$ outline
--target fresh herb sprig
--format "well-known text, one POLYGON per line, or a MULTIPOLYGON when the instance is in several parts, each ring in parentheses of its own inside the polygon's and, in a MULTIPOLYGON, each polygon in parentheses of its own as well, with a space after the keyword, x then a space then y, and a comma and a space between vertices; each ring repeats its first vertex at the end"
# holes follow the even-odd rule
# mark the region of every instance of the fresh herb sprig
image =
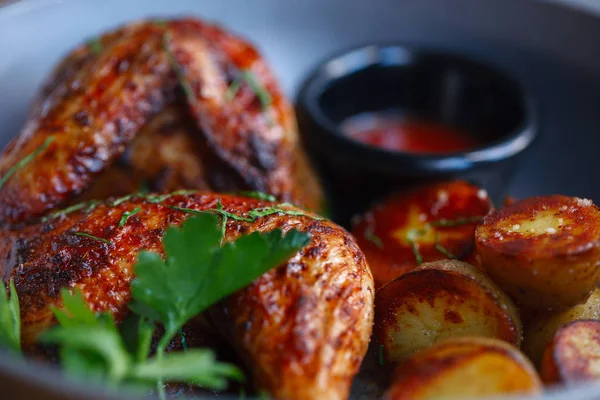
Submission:
POLYGON ((141 207, 137 207, 129 211, 125 211, 122 216, 119 222, 118 227, 120 228, 122 227, 127 223, 128 219, 138 213, 142 210, 141 207))
POLYGON ((257 191, 242 191, 237 193, 239 195, 245 197, 252 198, 260 200, 269 201, 273 202, 277 200, 275 196, 263 192, 257 191))
POLYGON ((164 354, 167 345, 188 321, 212 305, 249 284, 270 269, 280 264, 307 244, 310 239, 308 234, 291 230, 284 237, 279 229, 264 234, 256 232, 239 238, 233 242, 222 244, 222 232, 218 224, 218 216, 208 211, 190 218, 180 227, 172 227, 168 229, 163 240, 165 260, 156 252, 140 251, 135 267, 136 277, 131 285, 133 302, 129 305, 133 313, 135 333, 126 319, 120 332, 110 314, 93 314, 79 292, 70 293, 66 289, 62 291, 63 309, 55 309, 54 313, 60 325, 41 335, 44 342, 58 344, 62 363, 68 373, 103 380, 110 388, 124 385, 145 386, 156 386, 159 397, 165 398, 163 382, 175 381, 202 385, 208 388, 219 389, 225 387, 227 379, 241 379, 242 375, 235 366, 216 362, 213 351, 201 349, 188 349, 182 353, 164 354), (150 341, 156 322, 164 326, 164 333, 158 343, 155 355, 149 358, 150 341))
POLYGON ((19 303, 13 279, 10 279, 9 286, 10 298, 8 295, 4 285, 0 285, 0 348, 5 348, 19 355, 21 349, 20 342, 20 310, 19 303))
POLYGON ((101 380, 106 386, 114 388, 123 386, 142 387, 150 388, 155 385, 157 380, 200 384, 208 388, 220 389, 225 387, 227 379, 243 379, 242 374, 235 366, 217 362, 211 350, 195 349, 182 353, 174 353, 162 356, 149 357, 151 337, 155 326, 142 319, 138 321, 134 343, 127 343, 125 336, 120 333, 111 314, 105 313, 95 314, 89 309, 80 291, 76 291, 72 294, 66 289, 62 290, 63 309, 54 309, 55 316, 59 322, 58 326, 42 334, 41 341, 45 343, 56 344, 60 346, 61 363, 67 374, 81 378, 101 380))
POLYGON ((5 173, 0 179, 0 187, 1 189, 4 185, 10 178, 13 175, 20 169, 29 163, 34 159, 41 153, 46 150, 53 141, 55 137, 49 136, 41 145, 18 162, 5 173))
POLYGON ((97 241, 107 244, 112 244, 112 242, 110 240, 103 238, 98 237, 88 233, 82 232, 73 232, 73 235, 77 236, 84 237, 97 241))
POLYGON ((103 47, 102 43, 98 37, 94 37, 87 42, 87 45, 91 51, 93 55, 98 55, 102 52, 103 48, 103 47))

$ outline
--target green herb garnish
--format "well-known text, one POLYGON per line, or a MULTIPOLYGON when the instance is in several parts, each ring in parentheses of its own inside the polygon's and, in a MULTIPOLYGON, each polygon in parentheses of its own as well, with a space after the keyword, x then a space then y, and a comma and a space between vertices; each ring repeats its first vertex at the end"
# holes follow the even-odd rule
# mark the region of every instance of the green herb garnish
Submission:
POLYGON ((323 220, 324 218, 316 216, 311 215, 306 212, 299 210, 293 210, 281 207, 290 207, 294 205, 286 203, 282 203, 277 206, 273 207, 268 207, 258 208, 251 210, 248 214, 250 218, 254 219, 275 214, 283 214, 291 216, 305 216, 317 220, 323 220))
POLYGON ((63 309, 54 309, 55 315, 60 325, 42 334, 41 338, 42 342, 60 345, 61 364, 68 374, 87 379, 93 378, 100 379, 109 387, 114 388, 125 385, 152 387, 158 381, 183 382, 200 384, 208 388, 219 389, 225 387, 227 378, 242 379, 241 373, 235 366, 217 362, 211 350, 195 349, 182 353, 175 353, 149 358, 150 338, 154 329, 153 325, 141 320, 137 325, 137 332, 133 332, 133 341, 127 341, 117 328, 114 320, 110 314, 104 313, 96 315, 90 311, 80 292, 76 290, 72 295, 67 289, 62 289, 63 309))
MULTIPOLYGON (((163 240, 165 260, 157 253, 145 251, 140 252, 134 269, 136 276, 131 285, 133 302, 129 305, 133 312, 118 330, 111 314, 94 314, 89 308, 80 292, 76 290, 72 294, 66 289, 62 290, 63 308, 53 310, 59 325, 41 335, 41 341, 60 345, 60 360, 66 372, 81 378, 102 380, 108 387, 132 386, 155 387, 160 398, 165 398, 163 382, 180 382, 200 385, 209 389, 223 389, 229 379, 242 380, 243 376, 235 366, 217 362, 212 350, 187 348, 187 342, 180 329, 190 320, 212 305, 249 284, 270 269, 279 265, 306 245, 310 239, 308 234, 291 230, 284 237, 279 229, 264 234, 256 232, 221 245, 221 233, 217 215, 206 212, 190 218, 180 227, 172 227, 168 229, 163 240), (155 355, 150 357, 150 344, 156 322, 164 327, 164 334, 159 340, 155 355), (186 351, 164 354, 167 345, 178 333, 181 337, 182 345, 186 351)), ((8 313, 2 312, 0 321, 8 313)))
POLYGON ((383 243, 380 237, 375 234, 372 227, 368 227, 363 233, 363 237, 367 240, 373 243, 374 245, 380 249, 383 249, 383 243))
MULTIPOLYGON (((135 313, 147 319, 159 322, 164 326, 165 333, 157 345, 156 357, 160 359, 168 343, 185 323, 218 301, 246 286, 264 273, 287 259, 307 244, 310 238, 307 234, 292 230, 285 236, 278 230, 263 234, 257 232, 239 238, 235 241, 221 245, 222 233, 218 225, 218 216, 208 213, 203 213, 186 221, 181 228, 172 227, 168 229, 163 241, 165 248, 166 262, 159 254, 145 251, 140 252, 135 269, 136 277, 132 283, 132 295, 134 300, 130 307, 135 313)), ((160 383, 157 388, 160 394, 163 390, 160 383)))
POLYGON ((185 76, 182 66, 180 65, 172 51, 170 46, 171 36, 169 31, 165 30, 163 37, 163 47, 168 60, 175 73, 178 80, 187 97, 190 99, 195 99, 196 97, 189 82, 185 76))
POLYGON ((21 350, 20 339, 21 324, 20 317, 20 310, 18 298, 13 280, 11 277, 9 284, 10 298, 3 284, 0 287, 0 348, 5 348, 19 355, 21 350))
POLYGON ((269 201, 273 202, 277 200, 275 196, 263 192, 257 191, 241 191, 243 192, 238 192, 237 194, 244 197, 253 198, 260 200, 269 201))
POLYGON ((452 227, 471 224, 479 222, 484 218, 480 216, 474 216, 472 217, 461 217, 453 220, 443 219, 438 220, 429 222, 429 225, 436 227, 452 227))
POLYGON ((92 53, 92 54, 97 55, 101 53, 103 49, 103 47, 102 43, 98 37, 90 39, 87 43, 88 48, 89 47, 92 53))
POLYGON ((112 243, 110 240, 103 238, 98 237, 84 232, 73 232, 73 235, 89 238, 94 240, 102 242, 107 244, 111 244, 112 243))
POLYGON ((441 244, 439 240, 439 235, 436 231, 435 238, 435 242, 434 247, 441 253, 450 259, 456 259, 458 258, 454 255, 441 244))
POLYGON ((265 112, 272 103, 272 99, 270 94, 258 81, 253 73, 249 70, 245 69, 246 70, 242 70, 240 75, 243 80, 246 81, 252 90, 256 95, 260 101, 263 112, 265 112))
POLYGON ((119 228, 124 226, 127 222, 130 217, 140 212, 141 211, 141 207, 137 207, 132 210, 124 212, 121 218, 118 226, 119 228))
POLYGON ((26 156, 15 165, 8 170, 5 175, 0 178, 0 187, 1 189, 8 180, 15 172, 29 163, 41 153, 48 148, 54 139, 52 135, 46 139, 42 145, 26 156))
POLYGON ((383 344, 379 344, 378 349, 378 364, 383 367, 384 365, 384 346, 383 344))
POLYGON ((235 96, 241 87, 242 85, 242 81, 238 79, 236 79, 230 84, 225 93, 224 98, 227 102, 231 101, 235 96))
POLYGON ((417 265, 423 264, 423 259, 418 247, 415 241, 426 233, 424 229, 410 229, 406 235, 406 240, 409 244, 411 248, 416 261, 417 265))

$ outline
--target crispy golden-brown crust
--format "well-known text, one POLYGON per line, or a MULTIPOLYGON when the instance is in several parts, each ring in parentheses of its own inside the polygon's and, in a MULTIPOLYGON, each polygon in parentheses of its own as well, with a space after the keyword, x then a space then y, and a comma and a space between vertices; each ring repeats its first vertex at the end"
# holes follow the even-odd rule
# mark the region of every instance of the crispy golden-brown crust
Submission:
POLYGON ((399 362, 443 339, 465 336, 474 336, 495 337, 518 346, 521 342, 522 326, 518 311, 512 300, 495 285, 491 280, 475 267, 457 260, 443 260, 423 264, 414 270, 388 283, 377 291, 376 300, 375 339, 379 345, 383 345, 382 352, 387 362, 399 362))
POLYGON ((513 297, 526 306, 542 310, 566 308, 585 301, 596 287, 600 280, 600 210, 589 200, 572 197, 553 195, 522 200, 487 215, 476 231, 477 252, 484 270, 513 297))
POLYGON ((365 253, 373 273, 377 288, 418 266, 409 238, 412 232, 414 243, 425 262, 445 259, 449 257, 436 247, 436 241, 452 254, 462 260, 472 260, 475 247, 474 233, 478 221, 492 209, 491 201, 485 191, 464 181, 452 181, 423 186, 408 192, 399 192, 387 198, 354 220, 352 232, 357 239, 358 244, 365 253), (454 221, 466 219, 470 219, 470 223, 459 224, 455 226, 431 226, 430 224, 443 219, 454 221))
POLYGON ((541 383, 532 365, 515 347, 496 339, 477 337, 448 339, 416 354, 395 370, 392 385, 385 395, 385 400, 406 400, 448 398, 474 398, 513 393, 539 393, 543 390, 541 383))
POLYGON ((600 379, 600 369, 598 365, 600 357, 600 321, 594 320, 578 320, 570 323, 560 328, 545 351, 540 371, 541 378, 548 384, 576 384, 582 381, 596 380, 600 379))
MULTIPOLYGON (((228 220, 226 240, 255 231, 269 231, 278 227, 285 231, 293 228, 311 233, 311 243, 285 264, 261 277, 248 287, 226 300, 211 312, 211 316, 232 341, 255 375, 257 387, 268 390, 275 398, 311 399, 315 398, 346 399, 353 378, 367 349, 373 320, 373 280, 364 257, 348 233, 332 223, 303 216, 277 215, 259 218, 254 222, 228 220)), ((60 306, 59 293, 61 287, 76 287, 81 289, 90 307, 95 311, 109 311, 119 319, 126 315, 135 258, 140 249, 163 252, 161 239, 168 226, 181 224, 190 214, 168 208, 174 206, 203 210, 214 208, 219 199, 227 212, 243 215, 255 208, 273 204, 252 199, 206 193, 189 195, 175 195, 157 204, 138 198, 113 205, 109 202, 90 210, 81 210, 15 231, 6 228, 0 237, 0 271, 5 281, 14 278, 21 307, 24 346, 31 344, 37 334, 54 323, 50 306, 60 306), (123 213, 139 206, 143 210, 130 217, 122 228, 117 227, 123 213), (91 238, 79 236, 74 232, 81 232, 111 241, 107 243, 91 238)))
MULTIPOLYGON (((149 178, 160 190, 182 185, 221 191, 252 189, 268 192, 285 201, 302 202, 309 207, 321 203, 322 193, 310 166, 297 159, 300 147, 293 110, 279 89, 268 67, 254 48, 243 40, 212 25, 193 19, 183 19, 160 23, 150 21, 132 24, 98 38, 102 49, 96 53, 89 44, 76 48, 57 68, 42 91, 21 134, 4 149, 0 162, 0 176, 6 175, 10 169, 37 150, 51 137, 53 141, 28 164, 21 167, 0 188, 0 220, 11 223, 27 221, 61 205, 78 201, 77 197, 100 176, 101 182, 89 193, 114 194, 105 182, 111 182, 114 177, 132 180, 122 184, 123 187, 135 186, 141 179, 113 170, 103 173, 120 158, 144 125, 163 108, 174 101, 179 109, 176 119, 179 134, 167 139, 150 134, 145 141, 159 151, 166 143, 178 148, 187 147, 184 169, 163 153, 161 157, 175 175, 166 177, 155 171, 149 178), (264 88, 272 101, 263 107, 258 96, 247 80, 240 80, 243 71, 252 71, 256 84, 264 88), (177 87, 182 85, 175 72, 181 69, 194 94, 176 101, 177 87), (187 104, 191 108, 195 126, 179 124, 187 104), (237 79, 242 85, 231 99, 226 95, 227 89, 237 79), (182 142, 185 132, 194 138, 199 152, 182 142), (311 183, 305 187, 295 186, 295 179, 306 175, 311 183), (185 171, 190 163, 197 171, 185 171)), ((135 156, 142 150, 135 148, 129 155, 135 156)))

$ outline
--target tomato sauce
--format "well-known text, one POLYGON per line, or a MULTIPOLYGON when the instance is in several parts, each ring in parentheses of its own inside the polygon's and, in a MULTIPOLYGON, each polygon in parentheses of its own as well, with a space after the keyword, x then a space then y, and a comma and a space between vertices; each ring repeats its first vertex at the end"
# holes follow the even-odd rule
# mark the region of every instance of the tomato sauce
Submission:
POLYGON ((388 150, 415 153, 429 154, 450 153, 465 151, 478 147, 481 143, 476 138, 469 134, 442 124, 420 118, 388 113, 368 113, 355 116, 348 119, 342 123, 341 127, 344 134, 359 142, 388 150))

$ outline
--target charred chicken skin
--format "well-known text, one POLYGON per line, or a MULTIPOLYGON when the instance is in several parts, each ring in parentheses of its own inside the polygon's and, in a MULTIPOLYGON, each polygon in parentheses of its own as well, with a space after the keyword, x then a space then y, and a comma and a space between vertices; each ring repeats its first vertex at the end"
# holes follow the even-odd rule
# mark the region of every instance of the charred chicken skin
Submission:
POLYGON ((280 200, 292 202, 313 209, 320 209, 322 198, 320 186, 300 146, 292 107, 282 94, 270 70, 255 48, 243 40, 213 25, 194 19, 150 21, 128 25, 74 50, 52 73, 33 106, 23 130, 4 150, 0 159, 0 176, 7 178, 0 187, 0 220, 13 224, 38 218, 50 210, 88 198, 102 198, 136 192, 144 185, 152 190, 169 191, 177 188, 208 189, 219 191, 258 190, 272 194, 280 200))
MULTIPOLYGON (((251 368, 258 387, 281 399, 342 399, 347 397, 352 380, 367 349, 372 327, 374 286, 372 277, 364 256, 350 235, 341 228, 312 214, 294 216, 279 213, 254 219, 253 223, 228 219, 225 240, 256 231, 270 231, 279 227, 285 232, 293 228, 310 233, 312 242, 283 265, 265 274, 249 286, 210 310, 211 321, 224 333, 251 368)), ((172 208, 177 207, 201 211, 214 210, 220 202, 226 212, 246 217, 251 210, 276 204, 253 199, 201 192, 197 194, 173 195, 158 203, 140 197, 121 201, 110 200, 90 210, 82 209, 71 213, 51 215, 47 220, 16 231, 5 229, 2 235, 0 270, 5 281, 13 277, 21 303, 23 344, 29 346, 38 334, 54 323, 51 306, 61 307, 59 291, 63 286, 80 288, 91 310, 112 312, 118 321, 125 316, 130 295, 130 285, 137 253, 143 249, 162 252, 162 237, 167 226, 179 225, 192 214, 172 208), (142 211, 130 217, 124 226, 118 227, 123 214, 139 206, 142 211)), ((301 211, 290 206, 290 210, 301 211)))

